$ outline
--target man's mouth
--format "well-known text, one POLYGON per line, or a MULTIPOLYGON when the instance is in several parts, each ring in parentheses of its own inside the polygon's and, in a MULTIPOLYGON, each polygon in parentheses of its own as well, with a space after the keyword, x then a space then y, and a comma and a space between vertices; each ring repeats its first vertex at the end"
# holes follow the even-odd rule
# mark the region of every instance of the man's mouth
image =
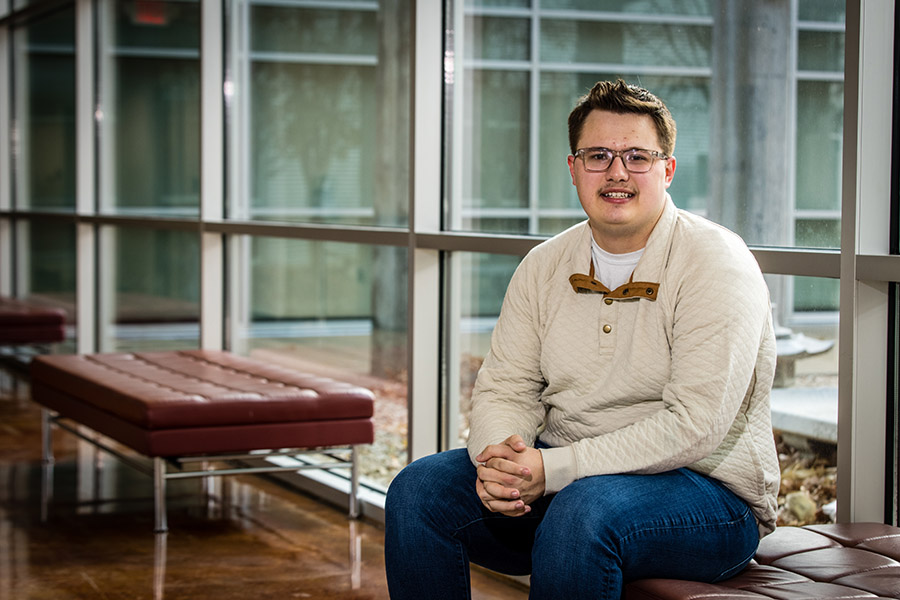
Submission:
POLYGON ((612 201, 623 201, 632 198, 635 194, 631 192, 623 191, 608 191, 604 192, 601 192, 600 195, 604 199, 612 201))

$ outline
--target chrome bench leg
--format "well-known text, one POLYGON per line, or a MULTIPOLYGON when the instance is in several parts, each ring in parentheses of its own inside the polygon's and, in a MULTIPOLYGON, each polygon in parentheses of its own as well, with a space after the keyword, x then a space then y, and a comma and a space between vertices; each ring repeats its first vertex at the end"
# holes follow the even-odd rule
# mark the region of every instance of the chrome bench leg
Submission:
POLYGON ((49 506, 53 499, 54 461, 52 441, 52 427, 53 423, 51 411, 42 408, 42 475, 41 498, 41 522, 46 522, 49 514, 49 506))
POLYGON ((168 531, 166 508, 166 468, 164 459, 156 456, 153 460, 155 523, 155 527, 154 531, 157 533, 163 533, 168 531))
POLYGON ((153 596, 154 600, 162 600, 164 597, 164 589, 167 558, 167 533, 156 533, 155 538, 154 563, 153 588, 153 596))
POLYGON ((351 449, 351 485, 349 503, 349 517, 354 519, 360 515, 358 494, 359 490, 358 445, 353 445, 351 449))
POLYGON ((46 409, 42 409, 42 462, 46 465, 50 465, 54 463, 54 459, 52 441, 52 432, 53 418, 51 412, 46 409))

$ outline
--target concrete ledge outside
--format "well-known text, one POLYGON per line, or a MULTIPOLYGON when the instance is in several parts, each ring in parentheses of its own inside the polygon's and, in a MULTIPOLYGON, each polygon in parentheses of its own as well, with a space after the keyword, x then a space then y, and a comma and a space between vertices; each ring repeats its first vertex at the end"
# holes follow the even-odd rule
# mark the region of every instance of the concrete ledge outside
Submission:
POLYGON ((772 426, 776 430, 806 438, 837 444, 838 388, 822 387, 789 387, 787 388, 773 388, 771 398, 772 426))

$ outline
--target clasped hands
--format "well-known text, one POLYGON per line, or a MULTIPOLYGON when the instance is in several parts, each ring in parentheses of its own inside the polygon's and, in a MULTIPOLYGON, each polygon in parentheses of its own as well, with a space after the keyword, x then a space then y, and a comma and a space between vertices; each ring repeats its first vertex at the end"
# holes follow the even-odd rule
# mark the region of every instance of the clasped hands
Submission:
POLYGON ((500 443, 487 446, 476 458, 478 465, 477 470, 476 491, 482 502, 489 510, 509 516, 520 516, 530 512, 532 503, 544 494, 545 482, 542 454, 540 450, 527 446, 520 435, 513 435, 500 443))

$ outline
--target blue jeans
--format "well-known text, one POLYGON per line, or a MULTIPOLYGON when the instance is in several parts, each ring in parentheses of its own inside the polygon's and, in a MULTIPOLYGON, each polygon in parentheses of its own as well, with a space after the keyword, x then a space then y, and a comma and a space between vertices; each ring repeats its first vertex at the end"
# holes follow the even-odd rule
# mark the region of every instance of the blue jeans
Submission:
POLYGON ((464 448, 420 458, 400 472, 389 487, 386 503, 385 562, 391 599, 470 599, 469 562, 510 575, 531 575, 530 599, 619 599, 624 581, 653 577, 714 581, 728 578, 743 569, 756 552, 758 541, 757 523, 747 504, 715 480, 685 469, 652 475, 612 475, 588 477, 575 481, 556 494, 539 499, 525 516, 508 517, 485 510, 475 491, 476 472, 464 448))

